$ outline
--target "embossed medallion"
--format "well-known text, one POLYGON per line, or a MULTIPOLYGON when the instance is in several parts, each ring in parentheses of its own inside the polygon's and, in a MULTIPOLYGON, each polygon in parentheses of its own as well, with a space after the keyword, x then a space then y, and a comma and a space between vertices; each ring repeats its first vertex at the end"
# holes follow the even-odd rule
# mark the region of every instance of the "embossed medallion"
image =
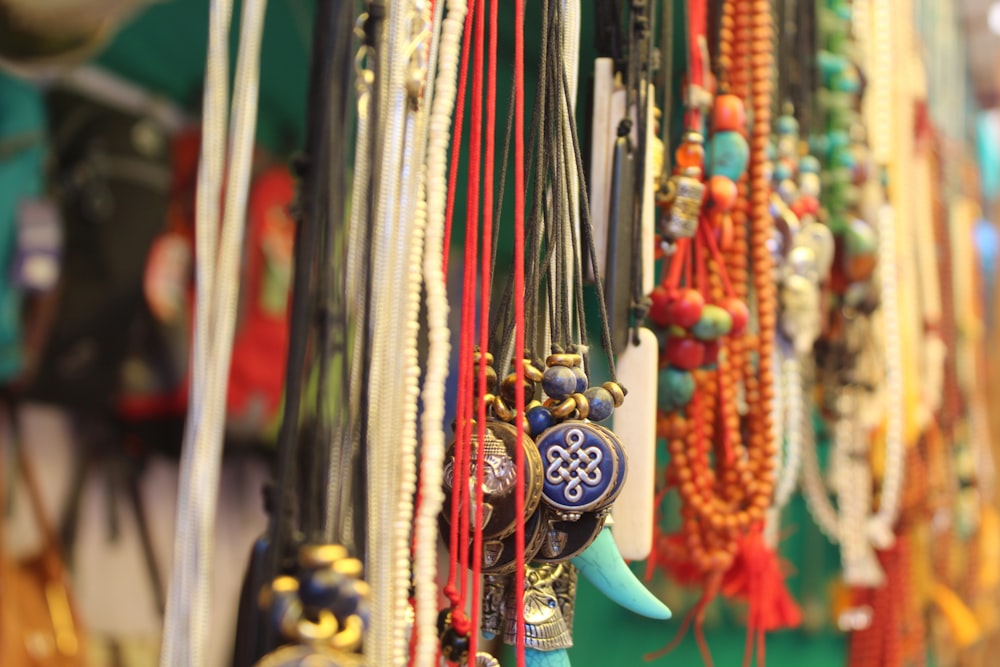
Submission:
MULTIPOLYGON (((499 421, 488 421, 482 449, 483 473, 483 534, 485 538, 499 539, 511 534, 516 528, 516 514, 514 492, 516 484, 515 443, 517 438, 515 426, 499 421)), ((542 483, 540 454, 528 435, 522 437, 522 448, 524 452, 526 492, 524 511, 524 518, 529 517, 536 509, 540 500, 542 483)), ((455 458, 453 442, 447 455, 444 473, 444 484, 446 495, 442 516, 448 521, 451 515, 451 493, 454 477, 455 458)), ((469 483, 473 505, 470 520, 474 517, 475 489, 476 470, 480 460, 476 425, 473 425, 469 483)))
POLYGON ((544 469, 544 478, 542 495, 546 503, 557 510, 564 520, 576 520, 583 512, 607 506, 609 496, 620 488, 619 480, 621 459, 620 448, 611 443, 603 432, 590 422, 571 420, 548 429, 538 438, 537 445, 544 469))

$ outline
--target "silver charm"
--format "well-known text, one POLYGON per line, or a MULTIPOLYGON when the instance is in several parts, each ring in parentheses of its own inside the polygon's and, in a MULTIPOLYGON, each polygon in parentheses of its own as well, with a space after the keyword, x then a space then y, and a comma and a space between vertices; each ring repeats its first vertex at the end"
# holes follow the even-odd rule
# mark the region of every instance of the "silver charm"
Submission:
MULTIPOLYGON (((549 651, 572 647, 571 625, 573 616, 572 608, 576 596, 577 574, 575 568, 569 564, 547 565, 526 568, 524 597, 522 603, 525 622, 525 646, 534 650, 549 651)), ((516 643, 516 615, 508 615, 505 628, 504 641, 509 644, 516 643)), ((513 605, 513 599, 507 603, 513 605)))
POLYGON ((666 221, 663 230, 664 235, 672 239, 691 238, 696 234, 698 222, 706 188, 700 177, 700 170, 694 169, 688 169, 680 174, 672 177, 674 183, 675 197, 671 208, 669 217, 666 221))

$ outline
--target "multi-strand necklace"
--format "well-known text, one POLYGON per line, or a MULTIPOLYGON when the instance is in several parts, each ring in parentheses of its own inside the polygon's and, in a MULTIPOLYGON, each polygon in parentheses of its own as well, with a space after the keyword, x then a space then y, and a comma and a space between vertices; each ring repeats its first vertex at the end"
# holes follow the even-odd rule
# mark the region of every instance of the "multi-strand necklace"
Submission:
POLYGON ((676 488, 681 500, 681 530, 658 540, 658 561, 681 582, 700 584, 704 596, 691 612, 705 661, 711 660, 699 630, 707 603, 720 592, 749 602, 749 640, 760 639, 766 630, 797 623, 798 612, 781 585, 782 576, 775 554, 763 542, 764 519, 774 493, 774 473, 779 437, 774 420, 777 299, 773 269, 770 164, 772 73, 772 21, 769 3, 734 0, 721 5, 717 88, 705 129, 702 125, 704 91, 709 88, 701 48, 705 32, 704 4, 691 3, 688 129, 674 156, 673 196, 666 198, 660 236, 667 255, 661 284, 653 291, 650 318, 665 335, 659 391, 661 416, 658 436, 666 440, 669 457, 665 489, 676 488), (713 132, 708 142, 702 139, 704 129, 713 132))

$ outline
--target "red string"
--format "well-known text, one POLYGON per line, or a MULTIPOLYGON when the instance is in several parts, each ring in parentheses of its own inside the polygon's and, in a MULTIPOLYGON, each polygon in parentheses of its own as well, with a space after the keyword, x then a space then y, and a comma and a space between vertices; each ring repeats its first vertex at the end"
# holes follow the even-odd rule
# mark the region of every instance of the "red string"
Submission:
MULTIPOLYGON (((524 265, 524 211, 525 205, 524 78, 524 0, 515 0, 514 88, 515 104, 514 132, 515 136, 514 180, 515 213, 514 228, 514 265, 513 269, 515 337, 514 354, 516 379, 515 383, 516 437, 515 455, 516 475, 515 512, 519 518, 524 516, 525 491, 524 477, 525 473, 524 454, 521 442, 524 432, 524 367, 522 362, 525 350, 524 265)), ((525 621, 521 601, 524 595, 525 539, 524 522, 519 520, 516 525, 515 542, 516 571, 514 577, 516 620, 516 667, 525 667, 525 621)))
POLYGON ((690 243, 689 239, 682 238, 677 241, 675 253, 670 263, 670 267, 665 282, 665 287, 670 291, 676 290, 680 283, 681 273, 684 267, 685 260, 690 243))
MULTIPOLYGON (((481 119, 477 118, 474 106, 471 121, 470 172, 466 219, 466 237, 463 272, 463 290, 458 367, 458 390, 456 404, 456 464, 454 468, 453 496, 457 493, 459 500, 457 522, 452 524, 452 531, 459 530, 456 542, 458 567, 457 571, 450 566, 451 584, 455 591, 453 603, 453 624, 456 628, 469 625, 465 613, 468 596, 465 574, 468 570, 470 557, 469 548, 470 501, 467 481, 471 455, 470 443, 473 408, 471 401, 474 388, 472 356, 475 337, 475 308, 476 264, 478 244, 478 229, 477 220, 478 192, 470 186, 478 183, 479 148, 478 141, 481 131, 481 119)), ((476 13, 477 2, 473 2, 466 23, 466 47, 471 37, 470 17, 476 13)), ((453 152, 452 175, 457 167, 457 153, 460 142, 456 140, 453 152)), ((481 81, 477 72, 473 74, 473 96, 475 100, 477 80, 481 81)), ((468 50, 464 50, 462 76, 465 76, 468 50)), ((454 196, 454 181, 449 184, 449 198, 454 196)), ((455 561, 455 550, 451 557, 455 561)))
MULTIPOLYGON (((705 79, 705 71, 701 46, 704 42, 707 30, 707 0, 689 0, 688 4, 689 20, 688 32, 689 40, 688 46, 689 52, 689 59, 688 84, 694 87, 704 88, 706 84, 705 79)), ((695 106, 691 104, 687 120, 688 126, 697 129, 701 124, 701 111, 695 106)), ((694 100, 688 100, 689 104, 694 100)))
POLYGON ((448 187, 446 207, 443 253, 443 273, 447 278, 450 250, 455 196, 465 109, 471 37, 476 2, 472 2, 466 15, 463 34, 462 56, 459 71, 459 81, 453 130, 453 139, 449 171, 448 187))
POLYGON ((728 297, 732 298, 735 297, 735 292, 730 281, 723 256, 717 245, 713 234, 703 225, 699 225, 699 230, 714 260, 719 268, 719 273, 728 297))
POLYGON ((709 286, 706 263, 706 251, 704 242, 699 242, 700 236, 704 236, 704 229, 705 225, 700 222, 697 228, 698 236, 696 236, 694 254, 695 258, 698 286, 699 289, 707 293, 709 290, 709 286))
MULTIPOLYGON (((470 645, 468 660, 469 667, 475 667, 478 647, 479 607, 482 555, 482 536, 484 501, 483 487, 485 467, 482 454, 486 436, 486 408, 487 374, 486 353, 489 336, 489 318, 491 294, 491 271, 493 212, 494 151, 495 145, 493 128, 496 124, 496 64, 498 21, 498 0, 490 2, 490 34, 486 88, 485 161, 483 181, 483 213, 481 278, 479 348, 481 352, 479 360, 477 402, 477 442, 480 452, 477 458, 475 494, 476 498, 476 509, 472 567, 472 615, 470 645)), ((485 11, 479 11, 476 24, 476 79, 480 79, 482 71, 485 11)), ((481 97, 476 94, 477 83, 474 79, 475 104, 472 117, 476 118, 481 106, 481 97)), ((476 159, 477 168, 479 162, 477 154, 476 159)), ((480 80, 478 87, 483 87, 480 80)))

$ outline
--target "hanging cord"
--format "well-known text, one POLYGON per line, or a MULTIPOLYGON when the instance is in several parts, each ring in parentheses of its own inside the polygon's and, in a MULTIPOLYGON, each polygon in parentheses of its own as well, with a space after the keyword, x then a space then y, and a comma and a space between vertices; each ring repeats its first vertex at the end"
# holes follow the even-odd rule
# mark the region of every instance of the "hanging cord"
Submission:
POLYGON ((317 292, 322 316, 316 323, 319 327, 320 364, 317 379, 316 413, 318 432, 314 442, 316 470, 321 485, 310 492, 322 504, 318 508, 321 514, 307 534, 317 543, 337 542, 354 551, 356 547, 345 517, 350 513, 350 492, 353 474, 351 462, 348 361, 346 267, 347 248, 346 237, 349 222, 344 219, 346 191, 345 161, 340 157, 346 153, 346 128, 352 65, 351 50, 352 38, 350 2, 334 2, 331 13, 332 20, 322 41, 328 52, 324 54, 329 65, 317 67, 317 77, 327 74, 329 106, 319 105, 319 109, 330 109, 324 116, 327 126, 324 136, 326 149, 315 157, 323 163, 310 165, 318 182, 306 202, 324 207, 315 213, 324 227, 323 252, 319 259, 317 292), (329 377, 331 370, 339 370, 338 377, 331 381, 329 377), (334 386, 337 392, 331 402, 329 393, 334 386))
POLYGON ((201 667, 204 663, 204 650, 210 624, 211 566, 228 381, 239 288, 238 272, 242 250, 257 110, 260 51, 266 0, 249 0, 244 4, 232 110, 233 124, 229 138, 230 168, 226 183, 221 237, 216 225, 218 217, 208 211, 216 207, 221 186, 223 156, 219 148, 226 125, 227 51, 231 6, 224 0, 217 0, 211 4, 209 50, 206 78, 203 163, 199 168, 196 262, 198 277, 194 354, 191 392, 192 402, 184 437, 174 561, 160 663, 165 667, 201 667))
POLYGON ((447 0, 448 13, 443 23, 440 47, 440 62, 435 93, 432 104, 427 159, 427 222, 423 268, 427 302, 428 338, 429 348, 422 400, 424 411, 421 418, 422 441, 420 479, 420 495, 415 528, 417 546, 414 556, 414 579, 416 600, 415 619, 416 646, 414 660, 415 667, 430 667, 435 664, 438 649, 436 623, 438 598, 435 580, 436 563, 437 516, 443 504, 444 494, 442 489, 445 443, 443 427, 445 390, 450 352, 448 324, 448 306, 443 256, 445 207, 447 195, 446 162, 450 137, 449 126, 455 103, 460 41, 467 10, 466 0, 447 0))
POLYGON ((410 581, 410 549, 415 472, 414 397, 405 379, 407 360, 412 358, 415 341, 412 330, 406 331, 400 342, 399 323, 405 321, 410 291, 398 288, 411 280, 420 281, 420 266, 412 266, 406 259, 419 234, 414 213, 416 192, 409 170, 420 155, 417 138, 418 119, 412 103, 411 84, 421 82, 419 74, 413 77, 413 59, 426 36, 413 4, 392 2, 388 7, 385 48, 376 53, 384 77, 374 82, 382 97, 378 159, 375 164, 373 217, 370 223, 375 232, 369 278, 370 293, 367 416, 366 441, 369 483, 368 494, 368 547, 366 575, 373 591, 373 616, 369 641, 365 642, 366 658, 377 664, 401 664, 406 661, 405 608, 410 581), (405 513, 410 519, 400 523, 397 517, 405 513), (405 426, 399 426, 400 412, 405 426))
MULTIPOLYGON (((485 464, 484 445, 486 438, 487 351, 489 340, 489 319, 491 292, 492 257, 495 157, 496 93, 497 51, 499 27, 498 16, 499 0, 490 0, 489 46, 487 50, 485 140, 483 183, 483 217, 479 312, 480 316, 479 351, 476 397, 477 409, 476 419, 477 427, 477 457, 475 491, 475 535, 473 550, 471 633, 469 655, 469 667, 475 667, 478 648, 479 606, 483 549, 482 528, 484 520, 484 494, 485 464)), ((485 6, 477 22, 477 49, 478 69, 482 69, 482 47, 485 6)))
MULTIPOLYGON (((524 291, 524 193, 525 181, 524 174, 525 156, 524 133, 524 25, 525 1, 515 0, 514 86, 516 99, 514 130, 515 142, 514 175, 515 201, 513 282, 515 295, 522 295, 524 291)), ((524 365, 519 361, 525 357, 525 315, 523 298, 515 298, 514 356, 518 361, 515 365, 515 416, 516 442, 520 443, 524 435, 524 365)), ((515 553, 516 573, 514 579, 514 600, 522 600, 524 596, 525 538, 524 523, 518 520, 515 533, 515 553)), ((525 494, 525 465, 523 448, 519 446, 515 448, 516 483, 515 496, 515 516, 524 516, 525 494)), ((517 604, 515 638, 517 667, 525 667, 525 621, 522 605, 517 604)))

